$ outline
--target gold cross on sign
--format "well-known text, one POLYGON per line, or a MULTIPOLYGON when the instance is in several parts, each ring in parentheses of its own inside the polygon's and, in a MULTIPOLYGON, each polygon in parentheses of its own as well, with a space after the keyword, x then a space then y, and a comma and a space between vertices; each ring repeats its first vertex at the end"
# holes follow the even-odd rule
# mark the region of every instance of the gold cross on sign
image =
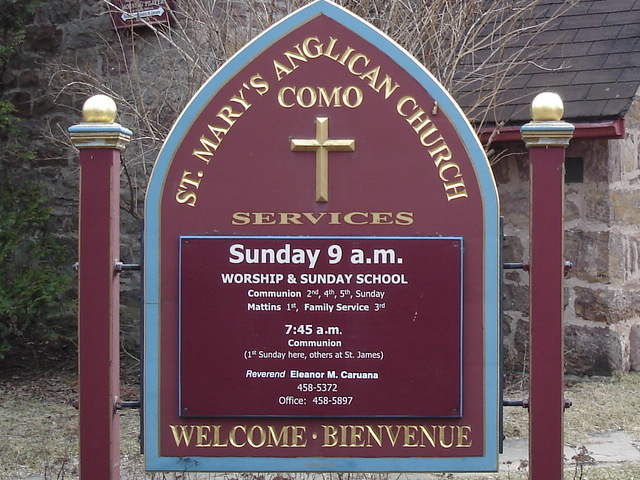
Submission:
POLYGON ((328 202, 328 152, 333 151, 355 151, 355 140, 343 140, 329 139, 328 130, 329 119, 326 117, 317 117, 315 122, 316 124, 316 139, 291 139, 291 151, 316 151, 316 202, 328 202))

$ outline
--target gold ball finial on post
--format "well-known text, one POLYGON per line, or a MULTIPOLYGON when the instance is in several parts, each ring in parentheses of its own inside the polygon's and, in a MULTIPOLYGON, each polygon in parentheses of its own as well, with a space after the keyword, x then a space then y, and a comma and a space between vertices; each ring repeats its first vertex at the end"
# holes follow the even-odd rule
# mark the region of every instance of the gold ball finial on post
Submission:
POLYGON ((130 141, 133 133, 129 130, 114 122, 117 115, 117 107, 113 99, 105 95, 99 94, 86 99, 82 109, 83 122, 77 125, 72 125, 68 130, 70 134, 70 138, 74 146, 80 150, 85 149, 112 149, 123 150, 130 141))
POLYGON ((117 107, 113 99, 103 94, 99 94, 89 98, 84 104, 82 109, 83 119, 85 122, 96 123, 114 123, 117 113, 117 107))
POLYGON ((575 126, 562 120, 564 112, 563 102, 558 94, 550 92, 544 92, 537 95, 532 102, 531 107, 532 122, 527 123, 521 127, 521 135, 527 148, 534 147, 566 147, 573 136, 575 126))
POLYGON ((558 94, 550 92, 544 92, 537 95, 532 102, 531 107, 531 115, 533 121, 561 121, 564 111, 563 102, 558 94))

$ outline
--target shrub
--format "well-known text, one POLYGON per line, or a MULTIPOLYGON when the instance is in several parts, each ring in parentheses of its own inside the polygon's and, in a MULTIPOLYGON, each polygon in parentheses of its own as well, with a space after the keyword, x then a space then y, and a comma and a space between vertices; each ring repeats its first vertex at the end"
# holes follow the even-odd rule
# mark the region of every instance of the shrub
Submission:
POLYGON ((72 286, 72 277, 69 260, 65 258, 63 242, 51 232, 50 211, 45 205, 47 200, 39 186, 32 181, 18 185, 5 184, 0 191, 0 359, 4 357, 13 347, 27 343, 42 343, 73 335, 62 320, 71 317, 73 302, 70 293, 72 286))

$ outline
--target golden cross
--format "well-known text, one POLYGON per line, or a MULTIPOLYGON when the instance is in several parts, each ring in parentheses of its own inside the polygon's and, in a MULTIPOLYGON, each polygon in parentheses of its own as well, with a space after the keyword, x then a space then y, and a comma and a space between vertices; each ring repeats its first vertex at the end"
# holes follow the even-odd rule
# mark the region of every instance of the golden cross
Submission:
POLYGON ((316 201, 324 203, 328 201, 328 152, 333 151, 355 151, 355 140, 341 140, 329 139, 328 130, 328 125, 329 119, 326 117, 317 117, 315 121, 316 125, 316 139, 291 139, 291 151, 316 151, 316 201))

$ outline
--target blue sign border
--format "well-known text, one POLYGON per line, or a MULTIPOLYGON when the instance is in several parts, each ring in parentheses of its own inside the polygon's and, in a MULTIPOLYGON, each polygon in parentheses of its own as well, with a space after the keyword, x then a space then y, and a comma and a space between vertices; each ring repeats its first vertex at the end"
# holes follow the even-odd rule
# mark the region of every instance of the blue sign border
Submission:
POLYGON ((145 245, 144 274, 145 278, 144 433, 146 468, 151 471, 254 472, 281 471, 315 472, 453 472, 496 471, 498 467, 500 380, 499 335, 499 203, 495 181, 485 154, 473 129, 459 107, 437 80, 405 50, 375 28, 346 10, 326 0, 317 0, 281 20, 247 45, 228 61, 207 81, 190 102, 172 129, 158 157, 149 182, 145 207, 145 245), (454 125, 472 160, 480 188, 485 215, 484 264, 484 330, 484 455, 471 457, 407 458, 375 458, 311 457, 291 458, 269 457, 161 457, 159 445, 159 407, 160 327, 159 323, 160 205, 166 176, 176 151, 192 124, 209 101, 237 72, 269 46, 296 28, 319 15, 325 15, 348 28, 385 53, 417 80, 438 104, 440 109, 454 125))

